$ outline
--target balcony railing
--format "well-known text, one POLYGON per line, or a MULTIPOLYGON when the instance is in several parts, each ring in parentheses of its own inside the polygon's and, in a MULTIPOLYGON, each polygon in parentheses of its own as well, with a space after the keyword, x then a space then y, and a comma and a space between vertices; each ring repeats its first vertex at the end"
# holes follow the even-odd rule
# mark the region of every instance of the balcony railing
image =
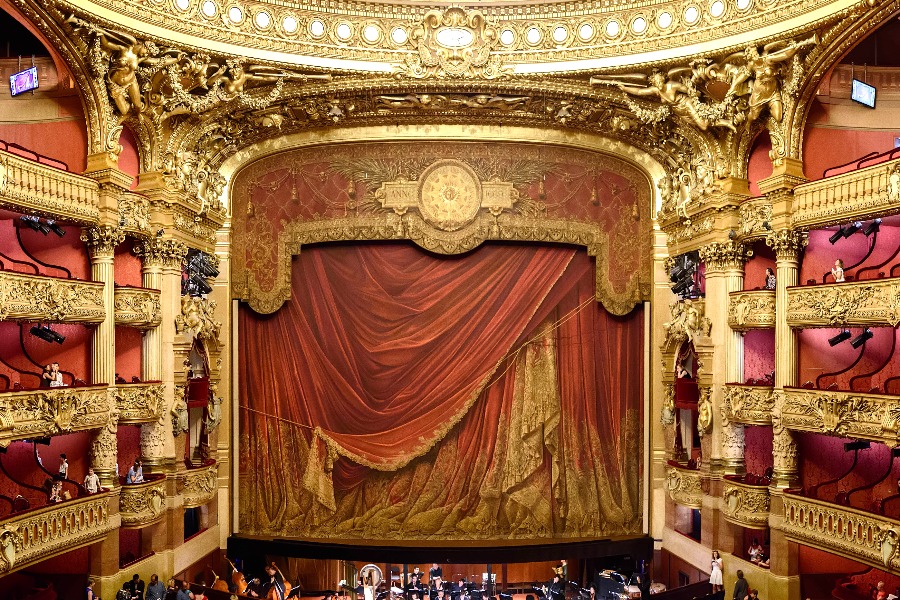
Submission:
POLYGON ((666 487, 670 497, 675 503, 692 508, 701 508, 704 494, 702 487, 702 480, 700 471, 696 469, 690 469, 670 461, 666 468, 666 487))
POLYGON ((898 435, 898 425, 900 421, 900 403, 897 396, 881 394, 828 390, 793 388, 784 388, 785 400, 782 409, 782 425, 792 430, 815 432, 875 441, 894 446, 900 439, 898 435))
POLYGON ((792 222, 794 228, 807 229, 893 213, 900 212, 900 158, 891 161, 800 185, 794 188, 792 222))
POLYGON ((26 274, 8 271, 0 271, 0 320, 12 319, 16 320, 95 323, 102 322, 105 317, 105 309, 102 296, 103 284, 101 283, 26 274))
POLYGON ((851 326, 888 325, 895 327, 900 323, 900 277, 810 286, 801 286, 788 288, 788 305, 787 322, 792 327, 828 327, 851 326))
POLYGON ((146 526, 156 522, 163 518, 166 506, 166 500, 165 475, 157 478, 148 480, 140 484, 130 484, 122 486, 119 498, 119 512, 121 516, 122 526, 128 528, 137 528, 146 526))
POLYGON ((116 405, 119 411, 119 424, 132 424, 152 422, 158 420, 161 414, 164 389, 164 384, 157 382, 133 383, 117 384, 115 390, 116 405))
POLYGON ((6 518, 0 522, 0 575, 19 570, 62 553, 91 544, 102 539, 116 524, 109 517, 109 503, 117 492, 104 492, 82 498, 67 501, 6 518))
POLYGON ((183 486, 183 504, 186 509, 203 505, 212 500, 216 493, 218 486, 218 465, 214 463, 201 467, 187 470, 182 476, 183 486))
POLYGON ((0 447, 7 447, 12 441, 42 437, 100 428, 108 424, 110 405, 107 386, 103 384, 98 386, 54 388, 6 392, 0 393, 0 447))
POLYGON ((723 491, 723 513, 726 520, 745 527, 757 529, 762 529, 768 526, 769 510, 770 504, 769 489, 767 485, 754 485, 743 482, 740 478, 725 477, 723 491))
POLYGON ((775 291, 771 290, 734 291, 729 294, 728 317, 729 326, 733 329, 740 331, 752 329, 770 329, 775 327, 775 291))
POLYGON ((99 218, 99 184, 92 179, 33 161, 4 150, 0 150, 0 206, 19 212, 47 215, 81 223, 95 223, 99 218))
POLYGON ((900 521, 848 507, 808 498, 787 492, 783 497, 784 513, 783 531, 788 538, 799 543, 852 559, 882 569, 894 572, 900 571, 900 548, 897 543, 900 532, 900 521))
POLYGON ((131 287, 116 287, 114 292, 115 318, 116 325, 123 325, 143 329, 147 329, 159 326, 161 319, 160 290, 131 287))
POLYGON ((775 400, 773 386, 729 383, 725 385, 725 408, 728 419, 733 422, 748 425, 771 425, 771 415, 775 400))

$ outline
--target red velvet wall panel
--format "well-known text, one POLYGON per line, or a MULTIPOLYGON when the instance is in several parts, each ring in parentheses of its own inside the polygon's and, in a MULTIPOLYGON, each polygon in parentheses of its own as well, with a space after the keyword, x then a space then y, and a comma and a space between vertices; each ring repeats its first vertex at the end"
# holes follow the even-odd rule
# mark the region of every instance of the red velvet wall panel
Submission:
POLYGON ((763 475, 767 468, 773 466, 773 435, 771 426, 747 426, 745 429, 745 466, 748 473, 752 473, 758 475, 763 475))
POLYGON ((823 111, 813 109, 804 134, 803 158, 804 164, 804 172, 807 178, 814 180, 821 178, 826 169, 857 159, 872 151, 883 152, 892 148, 896 131, 888 129, 882 130, 866 130, 832 127, 827 126, 828 117, 823 111))
POLYGON ((115 371, 119 376, 130 382, 133 376, 141 377, 142 337, 142 332, 138 329, 126 327, 116 327, 115 332, 116 348, 115 371))
POLYGON ((67 277, 66 268, 73 278, 84 280, 91 280, 89 257, 85 247, 79 238, 81 230, 76 226, 61 226, 67 233, 61 238, 51 231, 47 236, 27 228, 19 228, 22 244, 17 240, 17 224, 20 215, 3 211, 0 214, 0 253, 6 257, 0 256, 4 269, 23 273, 47 275, 57 277, 67 277), (23 261, 34 266, 34 268, 14 262, 23 261), (34 258, 42 262, 53 266, 45 266, 35 262, 34 258))
MULTIPOLYGON (((87 145, 86 125, 79 109, 77 118, 43 123, 28 123, 0 124, 0 140, 20 145, 29 150, 67 163, 70 172, 82 173, 86 167, 87 145)), ((66 117, 75 106, 81 107, 76 99, 75 102, 60 102, 60 117, 66 117)))
POLYGON ((131 188, 134 189, 138 183, 137 179, 140 169, 138 143, 132 131, 125 126, 120 137, 119 142, 123 149, 119 156, 118 163, 119 169, 133 177, 131 188))
MULTIPOLYGON (((58 472, 60 453, 66 453, 69 466, 69 479, 83 482, 89 463, 90 434, 85 431, 50 438, 50 445, 37 444, 38 452, 44 467, 52 473, 58 472)), ((34 446, 31 442, 19 441, 11 443, 2 459, 4 467, 13 479, 32 485, 41 486, 48 476, 38 468, 34 458, 34 446)), ((0 474, 0 481, 3 487, 0 492, 11 497, 20 493, 33 502, 32 506, 39 506, 46 502, 46 496, 34 491, 22 489, 4 475, 0 474)))
POLYGON ((116 285, 138 287, 142 287, 142 260, 132 252, 133 248, 136 242, 128 237, 124 242, 118 245, 115 250, 114 269, 114 280, 116 285))
POLYGON ((754 141, 748 165, 748 178, 750 185, 750 193, 754 196, 760 196, 758 184, 760 180, 772 175, 772 164, 768 154, 771 149, 771 141, 767 133, 763 132, 754 141))
POLYGON ((140 457, 140 426, 136 425, 120 425, 117 431, 118 464, 120 476, 125 476, 135 460, 140 457))
MULTIPOLYGON (((808 329, 798 332, 798 368, 800 385, 810 380, 814 385, 819 377, 825 375, 820 381, 819 387, 826 388, 834 382, 841 389, 850 389, 851 379, 855 377, 854 388, 860 391, 868 391, 873 388, 883 389, 884 382, 890 377, 900 374, 900 362, 893 358, 892 344, 898 333, 890 327, 876 327, 871 329, 873 337, 866 342, 864 347, 855 350, 848 339, 832 348, 827 341, 838 333, 841 329, 808 329), (837 375, 826 375, 841 371, 853 365, 859 357, 859 361, 848 372, 837 375), (871 377, 862 375, 878 370, 871 377)), ((849 328, 854 337, 863 332, 862 327, 849 328)))
MULTIPOLYGON (((853 462, 853 451, 846 452, 843 445, 851 439, 808 433, 799 433, 797 437, 800 459, 801 486, 808 489, 810 486, 834 479, 847 472, 853 462)), ((890 459, 890 449, 882 444, 872 443, 870 449, 859 451, 859 459, 855 469, 838 483, 821 488, 825 498, 833 501, 838 492, 851 490, 856 487, 877 482, 886 472, 890 459)), ((897 492, 897 476, 900 471, 900 462, 895 461, 892 473, 885 481, 876 485, 870 493, 855 495, 852 505, 865 510, 872 510, 871 501, 897 492)))
POLYGON ((776 264, 774 251, 766 245, 765 241, 757 241, 752 244, 753 255, 745 264, 744 284, 743 289, 750 290, 760 289, 765 288, 766 268, 771 268, 774 273, 776 264))
MULTIPOLYGON (((867 237, 860 231, 847 238, 842 238, 832 245, 828 238, 836 231, 837 227, 821 230, 814 230, 809 233, 809 243, 804 254, 797 282, 803 286, 809 279, 813 279, 822 284, 823 275, 827 274, 826 283, 835 283, 830 271, 836 259, 844 260, 845 275, 855 277, 858 271, 868 266, 875 266, 887 262, 885 266, 878 268, 888 276, 890 267, 900 262, 897 257, 891 258, 900 244, 900 224, 897 217, 889 217, 884 219, 877 236, 877 243, 874 236, 867 237), (875 244, 870 255, 866 257, 872 243, 875 244), (851 267, 864 259, 858 267, 851 267)), ((864 273, 862 278, 871 279, 877 278, 877 271, 864 273)), ((870 222, 865 221, 863 228, 870 222)))
POLYGON ((744 381, 751 379, 763 379, 775 370, 775 337, 774 330, 749 330, 744 335, 744 381))
POLYGON ((4 374, 11 374, 21 382, 24 387, 38 387, 40 383, 39 378, 43 365, 53 362, 59 362, 64 376, 64 382, 70 385, 75 377, 90 383, 90 347, 92 335, 92 328, 78 324, 53 324, 52 328, 66 338, 62 344, 49 343, 30 334, 31 323, 20 324, 13 322, 0 322, 0 359, 13 367, 4 369, 4 374), (13 369, 32 373, 35 375, 25 375, 15 374, 13 369))

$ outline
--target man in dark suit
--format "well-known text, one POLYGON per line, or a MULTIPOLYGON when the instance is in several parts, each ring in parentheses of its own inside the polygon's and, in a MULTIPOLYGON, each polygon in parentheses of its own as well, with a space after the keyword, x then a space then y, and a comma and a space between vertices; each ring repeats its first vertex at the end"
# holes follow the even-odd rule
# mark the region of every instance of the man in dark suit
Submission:
POLYGON ((132 580, 126 584, 126 588, 131 595, 132 600, 144 600, 145 581, 141 580, 138 574, 134 574, 132 580))

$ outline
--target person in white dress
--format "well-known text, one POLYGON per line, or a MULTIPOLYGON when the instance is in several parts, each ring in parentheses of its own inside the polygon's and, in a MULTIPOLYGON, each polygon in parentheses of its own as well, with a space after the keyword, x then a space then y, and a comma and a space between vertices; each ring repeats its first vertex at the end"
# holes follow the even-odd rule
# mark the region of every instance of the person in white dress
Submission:
POLYGON ((713 551, 712 554, 710 578, 710 583, 712 586, 712 591, 714 594, 720 590, 724 590, 723 583, 723 579, 722 570, 723 562, 718 551, 713 551))

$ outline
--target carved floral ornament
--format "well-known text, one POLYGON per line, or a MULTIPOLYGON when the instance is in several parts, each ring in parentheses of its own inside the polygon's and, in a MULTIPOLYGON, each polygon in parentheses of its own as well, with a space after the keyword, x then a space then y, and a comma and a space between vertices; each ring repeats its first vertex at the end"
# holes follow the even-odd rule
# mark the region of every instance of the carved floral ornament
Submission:
POLYGON ((729 270, 742 270, 745 262, 754 255, 750 247, 741 243, 732 241, 725 242, 717 242, 701 247, 699 251, 700 258, 706 266, 707 272, 712 271, 729 270))
POLYGON ((11 272, 0 272, 0 321, 8 319, 27 320, 40 320, 93 323, 102 321, 105 317, 105 310, 102 291, 104 285, 97 283, 30 275, 11 272))
POLYGON ((765 425, 771 423, 771 415, 775 402, 774 391, 772 387, 762 386, 747 386, 728 384, 725 388, 723 410, 725 410, 725 418, 729 421, 746 425, 765 425))
POLYGON ((792 327, 811 326, 827 327, 852 324, 867 325, 889 325, 895 328, 900 322, 900 285, 890 280, 863 280, 865 281, 816 286, 815 290, 802 288, 788 288, 788 310, 787 321, 792 327))
POLYGON ((119 499, 119 511, 122 517, 122 521, 124 526, 137 525, 146 525, 162 517, 164 512, 166 496, 165 489, 165 479, 142 484, 125 486, 122 487, 119 499))
POLYGON ((788 429, 819 432, 834 435, 873 440, 892 445, 898 442, 898 422, 900 411, 897 407, 895 397, 876 394, 864 394, 832 391, 795 389, 785 389, 785 397, 781 413, 781 423, 788 429))
POLYGON ((775 324, 775 290, 757 290, 745 292, 729 294, 728 313, 728 323, 731 328, 739 331, 757 328, 773 328, 775 324))
POLYGON ((12 441, 25 438, 47 436, 81 430, 101 428, 106 423, 109 413, 108 393, 106 388, 60 388, 62 389, 21 392, 15 392, 6 396, 4 402, 0 403, 0 447, 6 447, 12 441))
POLYGON ((116 386, 114 393, 119 414, 119 423, 151 422, 160 420, 164 398, 164 385, 156 383, 144 383, 142 384, 124 384, 116 386))
POLYGON ((701 476, 699 471, 694 470, 680 469, 669 465, 666 469, 666 489, 668 490, 670 498, 676 503, 693 508, 701 508, 704 494, 702 487, 701 476))
POLYGON ((768 525, 770 501, 768 486, 751 486, 726 480, 723 489, 723 512, 726 520, 751 528, 763 528, 768 525))
POLYGON ((184 505, 186 508, 200 506, 210 501, 215 495, 218 483, 217 478, 218 473, 216 464, 211 466, 187 471, 183 476, 183 489, 184 505))
POLYGON ((662 347, 664 352, 674 352, 683 342, 690 342, 695 344, 702 339, 709 337, 713 322, 705 314, 705 302, 701 300, 681 300, 671 305, 671 320, 663 324, 665 339, 662 347))

